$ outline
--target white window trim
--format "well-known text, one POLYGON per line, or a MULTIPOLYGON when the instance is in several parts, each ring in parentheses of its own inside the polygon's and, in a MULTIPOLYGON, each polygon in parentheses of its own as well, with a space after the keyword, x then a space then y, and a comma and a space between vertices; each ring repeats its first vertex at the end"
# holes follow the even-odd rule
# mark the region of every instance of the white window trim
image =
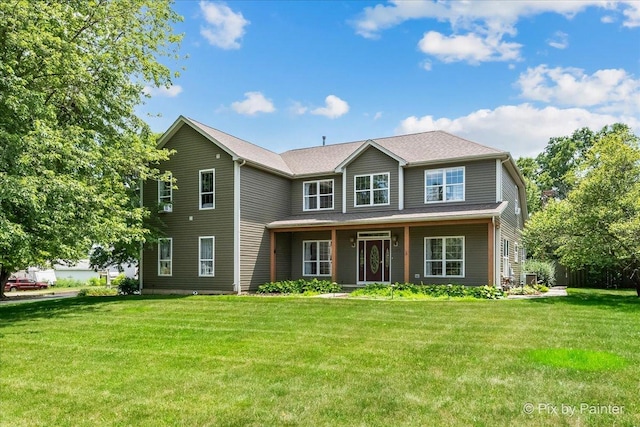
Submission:
POLYGON ((509 258, 510 248, 510 244, 509 239, 503 238, 502 247, 502 260, 503 258, 502 275, 505 277, 510 277, 511 273, 510 256, 509 258))
POLYGON ((466 199, 466 180, 467 182, 466 167, 464 166, 458 166, 454 167, 435 169, 428 169, 424 171, 424 176, 423 180, 424 188, 424 204, 450 203, 459 202, 464 202, 466 199), (447 200, 446 197, 447 192, 446 191, 447 183, 446 179, 447 171, 453 170, 455 169, 462 169, 463 173, 462 192, 462 199, 452 200, 447 200), (439 200, 431 201, 427 200, 427 173, 439 172, 442 174, 443 188, 443 200, 439 200))
POLYGON ((215 168, 200 170, 199 169, 198 192, 198 202, 199 210, 208 210, 215 209, 215 205, 216 205, 215 201, 216 197, 215 184, 215 168), (202 193, 202 173, 213 173, 213 190, 211 193, 213 194, 213 207, 202 207, 202 194, 209 194, 210 192, 202 193))
POLYGON ((215 236, 200 236, 198 242, 198 277, 215 277, 215 236), (212 252, 212 258, 206 260, 202 258, 202 239, 212 239, 212 245, 213 243, 212 252), (211 274, 202 274, 201 261, 212 261, 212 270, 211 274))
POLYGON ((170 172, 169 177, 169 181, 158 180, 158 205, 172 204, 173 202, 172 192, 173 188, 172 181, 172 175, 170 172), (161 194, 161 190, 164 185, 168 185, 169 187, 169 194, 168 199, 169 197, 168 203, 167 201, 163 201, 163 197, 166 198, 166 196, 162 196, 161 194))
POLYGON ((514 245, 514 263, 519 263, 519 246, 517 242, 515 242, 514 245))
POLYGON ((465 267, 466 269, 466 240, 464 236, 429 236, 424 238, 424 252, 423 256, 424 270, 424 277, 443 278, 464 278, 466 274, 465 267), (463 258, 460 260, 448 260, 451 261, 462 261, 461 275, 446 275, 446 239, 462 239, 462 252, 463 258), (443 244, 442 258, 441 260, 443 269, 442 267, 443 275, 435 275, 427 274, 427 261, 438 261, 436 260, 427 260, 426 256, 427 254, 427 242, 434 239, 442 240, 443 244))
MULTIPOLYGON (((387 206, 391 204, 391 185, 390 172, 379 172, 381 173, 364 174, 358 175, 354 175, 354 181, 353 204, 355 208, 362 207, 383 206, 387 206), (373 184, 373 177, 377 175, 386 175, 387 177, 388 186, 387 190, 388 194, 388 199, 387 203, 373 203, 374 199, 373 195, 374 191, 373 184), (358 177, 367 177, 367 175, 370 179, 370 186, 368 190, 370 194, 370 203, 365 205, 366 204, 358 205, 357 202, 357 194, 358 192, 356 183, 358 177)), ((367 190, 359 190, 361 193, 367 190)))
MULTIPOLYGON (((302 277, 330 277, 333 266, 333 255, 331 252, 331 240, 304 240, 302 244, 302 277), (330 251, 328 263, 329 263, 329 274, 319 274, 321 273, 313 274, 305 274, 305 263, 316 263, 318 273, 320 270, 320 263, 328 261, 319 259, 306 261, 305 258, 305 247, 307 243, 316 243, 319 247, 321 243, 328 243, 330 251)), ((318 253, 319 255, 319 249, 318 253)))
POLYGON ((172 238, 159 238, 158 241, 158 276, 168 277, 172 276, 172 267, 173 247, 172 238), (165 259, 161 259, 160 241, 169 241, 170 254, 169 258, 165 259), (161 271, 161 261, 167 262, 168 260, 170 266, 169 270, 171 271, 167 274, 163 274, 161 271))
POLYGON ((303 184, 303 188, 302 192, 303 196, 303 211, 333 210, 335 205, 335 179, 324 179, 320 180, 304 181, 303 184), (321 194, 319 192, 321 182, 331 182, 332 193, 326 194, 322 194, 322 196, 331 196, 331 208, 320 208, 320 198, 321 194), (305 188, 307 184, 312 184, 316 184, 318 192, 316 195, 308 196, 305 193, 305 188), (312 198, 316 198, 318 208, 312 209, 306 207, 306 202, 307 198, 312 198))

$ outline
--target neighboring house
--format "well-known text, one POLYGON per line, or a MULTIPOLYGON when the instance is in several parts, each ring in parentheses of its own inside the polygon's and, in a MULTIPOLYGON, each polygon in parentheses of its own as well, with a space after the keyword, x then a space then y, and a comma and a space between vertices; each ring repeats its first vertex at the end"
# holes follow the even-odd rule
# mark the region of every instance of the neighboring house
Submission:
POLYGON ((278 154, 182 116, 162 136, 158 145, 176 152, 160 169, 172 172, 176 187, 163 182, 146 182, 143 188, 143 204, 157 211, 166 228, 158 244, 144 248, 140 278, 144 293, 229 293, 256 290, 259 285, 269 281, 304 278, 328 279, 349 287, 374 282, 400 282, 477 285, 500 284, 505 276, 520 280, 522 257, 521 231, 527 215, 525 186, 511 154, 438 131, 298 149, 278 154))
MULTIPOLYGON (((92 278, 98 278, 105 275, 105 271, 98 271, 92 268, 88 259, 81 260, 74 264, 67 265, 65 264, 55 264, 54 269, 57 279, 71 279, 85 282, 92 278)), ((121 265, 122 271, 127 277, 134 277, 136 273, 136 266, 121 265)), ((116 266, 108 269, 110 278, 114 278, 121 274, 116 266)))

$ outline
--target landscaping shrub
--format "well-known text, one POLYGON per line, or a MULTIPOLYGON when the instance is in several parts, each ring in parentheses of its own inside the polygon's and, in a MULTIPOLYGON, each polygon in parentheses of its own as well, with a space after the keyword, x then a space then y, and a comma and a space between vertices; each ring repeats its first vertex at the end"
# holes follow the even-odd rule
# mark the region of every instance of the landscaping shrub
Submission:
POLYGON ((342 291, 342 287, 337 283, 326 280, 319 280, 314 278, 310 280, 300 279, 294 281, 286 280, 288 281, 271 282, 259 286, 257 292, 260 293, 297 294, 335 293, 342 291))
POLYGON ((524 268, 525 272, 529 273, 533 273, 537 274, 537 279, 538 283, 550 287, 554 286, 556 282, 555 271, 555 263, 548 261, 527 260, 524 264, 524 268))
POLYGON ((58 278, 55 283, 55 287, 58 288, 62 288, 79 287, 86 286, 86 283, 80 280, 69 278, 58 278))
POLYGON ((119 287, 122 282, 127 278, 125 274, 123 272, 116 277, 111 280, 111 285, 117 287, 119 287))
MULTIPOLYGON (((120 295, 130 295, 139 294, 139 282, 137 279, 125 277, 123 275, 123 279, 118 281, 117 289, 120 295)), ((115 278, 114 283, 115 285, 115 278)))
POLYGON ((98 287, 92 287, 90 288, 86 288, 79 291, 78 296, 82 297, 87 296, 114 296, 118 294, 118 290, 114 288, 98 287))
POLYGON ((391 285, 383 283, 373 283, 366 286, 351 293, 352 296, 387 297, 412 298, 472 297, 483 299, 496 299, 503 298, 504 294, 502 290, 492 286, 470 287, 466 287, 462 285, 446 284, 448 285, 431 285, 404 283, 395 283, 391 285))
POLYGON ((509 295, 536 295, 540 293, 534 286, 526 285, 522 287, 520 286, 512 287, 508 292, 509 295))
POLYGON ((100 277, 102 278, 95 277, 91 277, 87 282, 88 285, 91 286, 106 286, 106 277, 100 277))

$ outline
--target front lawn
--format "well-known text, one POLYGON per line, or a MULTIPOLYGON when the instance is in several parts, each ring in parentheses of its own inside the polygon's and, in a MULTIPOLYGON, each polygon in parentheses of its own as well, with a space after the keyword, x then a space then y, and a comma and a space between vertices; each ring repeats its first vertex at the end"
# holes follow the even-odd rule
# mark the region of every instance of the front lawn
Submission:
POLYGON ((396 301, 270 297, 92 297, 0 305, 0 426, 84 426, 107 425, 163 426, 262 426, 266 425, 349 426, 445 425, 450 426, 640 425, 640 301, 633 292, 576 290, 566 297, 525 300, 396 301))

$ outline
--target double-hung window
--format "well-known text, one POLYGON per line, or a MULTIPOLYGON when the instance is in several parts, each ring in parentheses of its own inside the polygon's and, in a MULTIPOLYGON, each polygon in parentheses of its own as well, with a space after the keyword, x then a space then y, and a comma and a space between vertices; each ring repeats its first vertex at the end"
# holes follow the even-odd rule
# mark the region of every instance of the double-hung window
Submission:
POLYGON ((456 167, 454 168, 431 170, 425 170, 425 203, 443 202, 460 201, 464 201, 465 197, 465 167, 456 167))
POLYGON ((211 236, 205 237, 199 237, 199 276, 210 277, 214 277, 214 260, 215 258, 214 253, 215 241, 215 237, 211 236))
POLYGON ((172 276, 172 238, 159 238, 158 241, 158 276, 172 276))
POLYGON ((388 173, 371 174, 367 175, 356 175, 354 178, 355 182, 354 203, 355 207, 362 206, 385 205, 390 204, 390 174, 388 173))
POLYGON ((199 207, 201 210, 208 209, 215 209, 215 169, 208 169, 199 171, 199 207))
POLYGON ((464 277, 465 241, 464 237, 429 237, 425 239, 425 277, 464 277))
POLYGON ((303 276, 330 276, 332 267, 331 252, 331 240, 325 240, 321 241, 303 241, 303 276))
POLYGON ((158 202, 160 206, 166 206, 171 205, 172 201, 172 176, 170 173, 167 181, 159 180, 158 183, 158 202))
POLYGON ((333 193, 334 182, 333 178, 328 180, 308 181, 303 183, 304 195, 304 201, 303 210, 306 211, 333 209, 334 207, 334 191, 333 193))

